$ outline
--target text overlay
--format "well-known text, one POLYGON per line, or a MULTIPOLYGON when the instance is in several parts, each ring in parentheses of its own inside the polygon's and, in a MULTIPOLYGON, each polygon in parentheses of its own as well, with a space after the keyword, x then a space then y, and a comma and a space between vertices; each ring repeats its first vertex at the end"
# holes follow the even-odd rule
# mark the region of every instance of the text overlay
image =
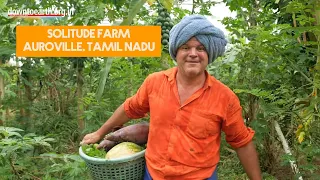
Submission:
POLYGON ((21 57, 161 57, 161 26, 17 26, 16 33, 17 37, 16 52, 16 56, 21 57))

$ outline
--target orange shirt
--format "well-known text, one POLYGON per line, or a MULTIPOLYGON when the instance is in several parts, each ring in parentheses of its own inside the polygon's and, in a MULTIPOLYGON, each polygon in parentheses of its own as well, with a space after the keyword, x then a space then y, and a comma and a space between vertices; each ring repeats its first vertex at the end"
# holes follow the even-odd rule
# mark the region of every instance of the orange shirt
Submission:
POLYGON ((180 105, 176 81, 177 66, 165 71, 157 72, 148 76, 135 95, 127 99, 124 104, 125 111, 128 117, 134 119, 144 117, 149 111, 150 115, 150 121, 148 141, 145 157, 148 170, 154 180, 159 180, 163 179, 170 180, 193 179, 197 180, 209 178, 215 169, 220 157, 219 153, 221 137, 221 130, 225 132, 226 136, 226 140, 232 147, 237 148, 242 146, 251 141, 254 135, 254 131, 245 126, 242 116, 242 109, 239 101, 236 95, 226 86, 206 72, 206 80, 204 86, 192 95, 184 104, 180 105))

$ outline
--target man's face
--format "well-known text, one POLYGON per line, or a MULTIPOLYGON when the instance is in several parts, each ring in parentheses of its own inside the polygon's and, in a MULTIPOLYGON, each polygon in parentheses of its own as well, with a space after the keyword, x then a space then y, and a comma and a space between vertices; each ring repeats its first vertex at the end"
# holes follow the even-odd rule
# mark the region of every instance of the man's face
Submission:
POLYGON ((176 58, 178 66, 179 71, 184 75, 188 77, 194 77, 202 74, 208 64, 208 55, 206 51, 204 46, 194 37, 187 42, 183 45, 179 47, 176 58))

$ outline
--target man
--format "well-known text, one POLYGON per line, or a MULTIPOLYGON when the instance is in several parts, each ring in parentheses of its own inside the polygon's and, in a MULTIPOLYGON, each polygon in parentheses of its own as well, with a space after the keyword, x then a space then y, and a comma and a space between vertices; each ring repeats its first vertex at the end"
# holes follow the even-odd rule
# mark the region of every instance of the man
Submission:
POLYGON ((169 51, 172 58, 177 62, 177 66, 168 70, 154 73, 148 76, 135 95, 127 99, 101 128, 94 132, 85 136, 82 143, 94 143, 100 140, 116 126, 123 124, 132 119, 144 117, 146 113, 150 113, 150 122, 148 140, 146 152, 146 170, 145 179, 164 180, 180 180, 192 179, 196 180, 211 179, 217 179, 216 171, 219 160, 219 153, 221 134, 221 130, 225 132, 227 142, 235 149, 242 164, 249 178, 253 180, 261 180, 261 174, 257 154, 252 139, 254 135, 254 131, 244 125, 240 103, 237 97, 229 88, 213 77, 209 75, 206 69, 207 65, 212 62, 219 56, 223 55, 227 42, 222 31, 211 24, 205 17, 198 15, 191 15, 182 19, 180 23, 174 26, 170 32, 169 51))

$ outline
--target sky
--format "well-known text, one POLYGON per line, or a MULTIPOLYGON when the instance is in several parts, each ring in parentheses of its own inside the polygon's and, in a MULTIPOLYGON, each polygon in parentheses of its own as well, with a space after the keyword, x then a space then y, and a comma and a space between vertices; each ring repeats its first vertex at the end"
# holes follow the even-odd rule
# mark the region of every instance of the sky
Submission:
MULTIPOLYGON (((208 19, 217 27, 224 31, 227 36, 229 33, 225 28, 225 27, 220 21, 225 17, 235 17, 235 12, 231 12, 227 6, 223 2, 216 0, 213 1, 220 2, 222 3, 218 3, 210 9, 211 14, 214 14, 211 16, 207 16, 208 19)), ((182 2, 181 8, 186 9, 191 11, 192 9, 192 0, 186 0, 182 2)), ((107 17, 100 25, 111 25, 108 21, 107 17)), ((118 21, 121 22, 121 20, 118 21)))
MULTIPOLYGON (((225 27, 220 21, 225 17, 235 17, 236 15, 236 13, 235 12, 231 12, 227 6, 223 2, 215 0, 216 2, 220 2, 222 3, 217 3, 215 6, 211 7, 210 11, 212 15, 213 16, 206 16, 213 24, 215 26, 219 28, 223 31, 224 31, 226 35, 230 33, 225 29, 225 27)), ((192 0, 187 0, 183 2, 181 7, 184 9, 192 10, 192 0)))

